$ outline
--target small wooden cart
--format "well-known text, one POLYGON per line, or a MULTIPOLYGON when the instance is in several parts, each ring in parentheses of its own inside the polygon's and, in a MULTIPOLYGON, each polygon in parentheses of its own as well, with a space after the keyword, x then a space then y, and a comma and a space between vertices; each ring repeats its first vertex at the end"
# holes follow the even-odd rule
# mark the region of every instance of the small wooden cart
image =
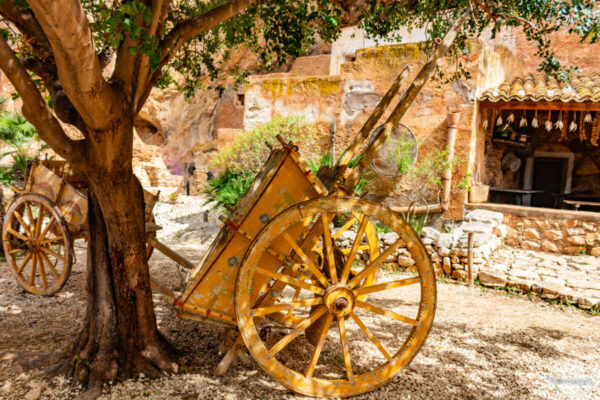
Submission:
MULTIPOLYGON (((12 186, 16 195, 7 210, 3 224, 2 235, 4 253, 11 270, 22 287, 31 293, 45 295, 52 295, 59 291, 67 282, 75 256, 73 245, 74 240, 87 237, 87 189, 83 178, 72 171, 68 163, 62 160, 37 160, 29 162, 22 187, 12 186)), ((144 190, 146 206, 146 228, 148 240, 153 240, 156 234, 156 227, 152 213, 152 209, 158 197, 144 190)), ((150 257, 153 247, 148 245, 147 256, 150 257)))
MULTIPOLYGON (((402 217, 382 205, 351 195, 353 187, 436 67, 437 61, 447 50, 465 19, 466 14, 452 29, 404 93, 379 133, 367 141, 377 122, 396 95, 410 68, 405 68, 376 108, 336 167, 321 169, 317 177, 300 158, 296 147, 280 140, 282 147, 274 150, 239 205, 233 210, 203 260, 193 268, 186 288, 178 294, 153 283, 177 310, 180 317, 219 325, 225 328, 223 337, 232 339, 216 372, 224 373, 235 358, 237 346, 243 344, 263 369, 290 390, 310 396, 343 397, 367 392, 391 379, 415 357, 426 339, 433 322, 436 304, 436 279, 430 258, 419 237, 402 217), (387 263, 400 256, 414 261, 409 275, 383 271, 387 263), (363 143, 368 143, 357 166, 347 173, 347 165, 363 143), (377 230, 387 231, 386 240, 378 240, 377 230), (338 245, 341 239, 347 246, 338 245)), ((34 260, 48 267, 58 283, 43 290, 59 290, 71 265, 71 238, 77 235, 85 221, 84 196, 63 180, 50 185, 53 191, 47 190, 45 180, 54 178, 44 170, 34 170, 26 193, 19 196, 10 207, 3 232, 5 250, 20 283, 31 286, 31 282, 19 277, 26 262, 16 260, 14 255, 25 250, 34 260), (27 223, 47 214, 53 219, 48 225, 27 223), (64 265, 60 272, 49 257, 64 265), (61 244, 62 252, 52 247, 61 244), (25 232, 15 229, 20 224, 25 232)), ((148 242, 188 268, 191 264, 153 239, 148 242)))

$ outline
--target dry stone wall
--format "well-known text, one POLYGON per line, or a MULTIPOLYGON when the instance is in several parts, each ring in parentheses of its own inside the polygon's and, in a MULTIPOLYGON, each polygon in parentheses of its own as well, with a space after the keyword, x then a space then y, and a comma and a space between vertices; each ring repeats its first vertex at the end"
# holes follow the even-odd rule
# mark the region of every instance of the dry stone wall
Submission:
POLYGON ((600 219, 577 218, 575 213, 571 218, 562 219, 538 217, 528 217, 506 213, 504 221, 507 227, 507 232, 505 243, 510 246, 525 249, 564 254, 589 254, 595 256, 600 256, 600 219))

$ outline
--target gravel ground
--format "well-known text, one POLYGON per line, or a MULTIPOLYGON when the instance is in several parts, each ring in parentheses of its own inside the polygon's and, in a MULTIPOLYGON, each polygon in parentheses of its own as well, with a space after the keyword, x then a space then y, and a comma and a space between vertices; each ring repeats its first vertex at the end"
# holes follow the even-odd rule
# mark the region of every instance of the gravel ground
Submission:
MULTIPOLYGON (((558 307, 539 300, 476 287, 472 288, 452 283, 440 282, 438 286, 438 306, 434 326, 422 350, 405 371, 376 391, 357 397, 364 399, 600 399, 600 318, 572 307, 558 307)), ((77 261, 67 285, 57 296, 46 298, 23 293, 4 263, 0 267, 0 399, 71 399, 77 397, 77 391, 62 377, 46 380, 35 373, 22 371, 13 360, 14 354, 53 351, 68 347, 81 327, 84 309, 84 278, 85 242, 76 242, 77 261)), ((232 367, 225 377, 214 377, 212 371, 221 359, 217 354, 221 328, 176 318, 175 313, 157 296, 155 301, 160 328, 180 352, 181 373, 158 380, 137 379, 106 386, 101 399, 303 399, 282 387, 249 359, 232 367)), ((157 204, 157 222, 165 228, 159 236, 165 241, 180 241, 172 246, 192 260, 200 260, 218 227, 213 215, 205 222, 201 200, 186 197, 178 204, 157 204)), ((151 274, 165 285, 174 288, 182 285, 185 277, 170 260, 156 253, 151 259, 151 274)), ((396 332, 382 325, 380 334, 392 341, 396 332)), ((398 299, 383 299, 390 302, 398 299)))

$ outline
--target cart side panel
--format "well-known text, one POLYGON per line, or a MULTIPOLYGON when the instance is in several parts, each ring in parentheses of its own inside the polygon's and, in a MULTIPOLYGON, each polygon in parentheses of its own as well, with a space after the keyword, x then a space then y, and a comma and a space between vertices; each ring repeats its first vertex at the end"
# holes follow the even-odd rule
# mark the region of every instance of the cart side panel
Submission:
MULTIPOLYGON (((293 151, 284 157, 279 167, 270 180, 261 182, 262 189, 255 192, 251 204, 245 203, 243 207, 246 214, 232 213, 240 225, 236 225, 230 220, 229 226, 224 228, 217 238, 218 245, 211 251, 214 255, 206 257, 205 262, 183 294, 181 301, 206 311, 208 319, 213 311, 234 318, 234 302, 233 295, 239 266, 252 240, 269 221, 283 210, 302 201, 317 197, 322 193, 321 187, 316 187, 309 177, 304 165, 293 155, 293 151)), ((274 270, 282 263, 275 257, 266 257, 266 268, 274 270)), ((290 251, 287 247, 282 246, 279 250, 285 255, 290 251)), ((257 286, 263 284, 257 281, 257 286)))

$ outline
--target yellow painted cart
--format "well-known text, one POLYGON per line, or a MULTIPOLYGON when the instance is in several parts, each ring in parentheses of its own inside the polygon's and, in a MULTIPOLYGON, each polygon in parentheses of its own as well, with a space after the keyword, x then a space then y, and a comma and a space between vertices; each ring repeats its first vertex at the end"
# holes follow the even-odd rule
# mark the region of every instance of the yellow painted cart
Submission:
POLYGON ((411 67, 406 67, 383 98, 337 165, 314 174, 300 158, 296 146, 280 140, 281 148, 274 150, 244 197, 228 218, 202 262, 193 268, 190 281, 182 293, 172 293, 156 284, 178 310, 181 317, 225 326, 224 338, 232 337, 232 343, 222 347, 226 354, 215 372, 222 375, 235 359, 237 345, 244 344, 257 363, 269 374, 290 390, 310 396, 339 397, 355 395, 371 390, 392 378, 411 361, 423 344, 433 323, 436 303, 436 279, 430 258, 418 236, 402 217, 382 205, 353 196, 352 189, 437 66, 437 61, 447 50, 465 19, 465 14, 449 32, 400 99, 381 129, 373 129, 398 92, 411 67), (386 271, 385 265, 401 257, 413 263, 409 275, 386 271), (355 167, 347 172, 347 165, 364 143, 368 143, 355 167), (385 232, 384 240, 378 240, 377 230, 385 232))

